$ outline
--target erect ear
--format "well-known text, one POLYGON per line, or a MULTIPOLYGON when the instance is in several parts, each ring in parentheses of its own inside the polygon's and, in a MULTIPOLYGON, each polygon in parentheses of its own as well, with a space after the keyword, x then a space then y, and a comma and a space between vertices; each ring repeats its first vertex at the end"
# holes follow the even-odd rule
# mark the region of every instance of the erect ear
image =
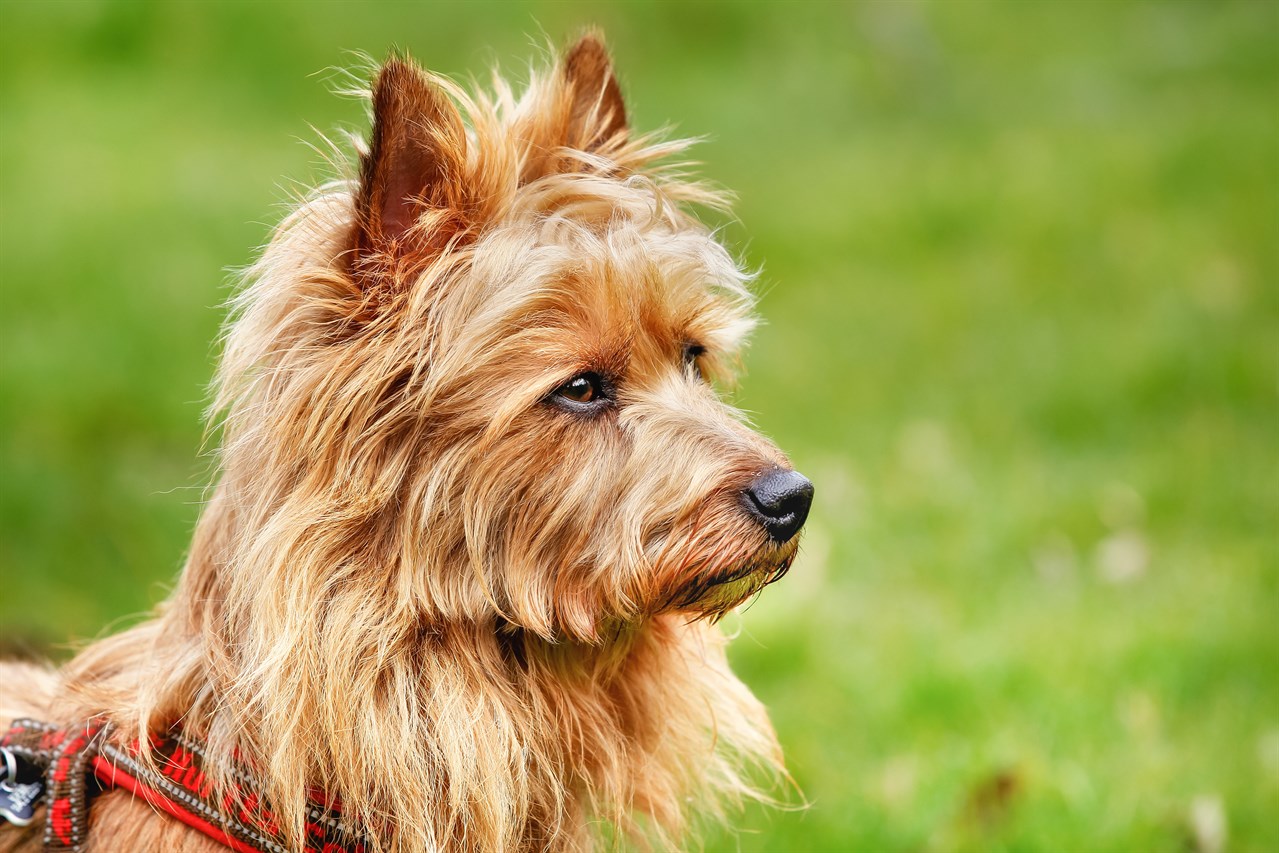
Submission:
POLYGON ((357 224, 356 251, 358 260, 376 252, 394 258, 410 253, 441 248, 463 225, 466 153, 466 138, 462 118, 450 98, 411 61, 391 58, 381 69, 373 86, 373 127, 368 151, 362 158, 359 192, 356 201, 357 224))
POLYGON ((566 144, 571 147, 588 151, 624 137, 627 131, 627 118, 621 91, 613 71, 610 57, 601 37, 597 33, 591 32, 581 37, 566 53, 561 66, 563 78, 570 104, 566 144))

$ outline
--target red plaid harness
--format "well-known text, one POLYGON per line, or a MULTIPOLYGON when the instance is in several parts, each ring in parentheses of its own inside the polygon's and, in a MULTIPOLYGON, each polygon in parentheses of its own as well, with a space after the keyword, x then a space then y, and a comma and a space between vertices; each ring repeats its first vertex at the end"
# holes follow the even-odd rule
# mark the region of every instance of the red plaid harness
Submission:
MULTIPOLYGON (((80 853, 87 837, 90 799, 96 791, 116 787, 124 789, 238 853, 291 853, 275 819, 263 803, 249 772, 237 767, 233 789, 218 796, 204 770, 205 756, 202 745, 177 731, 149 736, 156 767, 140 762, 138 741, 119 746, 108 742, 109 727, 93 722, 66 728, 28 719, 16 720, 0 741, 3 779, 0 783, 0 817, 21 826, 32 822, 38 806, 47 805, 43 843, 46 853, 80 853)), ((351 836, 335 805, 318 796, 308 803, 305 853, 363 853, 366 845, 351 836)))

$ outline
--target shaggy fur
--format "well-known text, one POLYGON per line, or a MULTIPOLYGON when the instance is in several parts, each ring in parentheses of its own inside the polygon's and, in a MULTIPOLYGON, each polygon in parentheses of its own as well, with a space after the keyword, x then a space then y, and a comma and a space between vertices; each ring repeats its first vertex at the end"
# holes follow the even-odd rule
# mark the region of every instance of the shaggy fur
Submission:
MULTIPOLYGON (((688 144, 632 135, 610 61, 598 37, 589 34, 518 97, 499 79, 492 95, 473 95, 398 58, 381 67, 372 90, 373 132, 356 178, 321 189, 283 221, 234 303, 216 386, 215 416, 223 429, 218 482, 200 520, 179 585, 150 621, 90 646, 58 673, 7 665, 0 711, 67 723, 93 716, 112 721, 121 740, 178 723, 207 740, 213 756, 250 755, 275 811, 297 844, 308 787, 331 791, 377 851, 590 850, 629 838, 673 846, 696 814, 719 815, 781 770, 779 750, 763 708, 728 668, 717 619, 786 571, 797 543, 775 544, 741 507, 741 492, 758 473, 788 462, 717 397, 710 380, 728 381, 752 319, 747 275, 684 204, 721 205, 722 198, 662 161, 688 144), (555 391, 586 372, 610 395, 590 408, 566 404, 555 391)), ((205 851, 217 845, 117 791, 94 803, 90 850, 205 851)), ((0 830, 0 850, 36 849, 38 833, 0 830)))

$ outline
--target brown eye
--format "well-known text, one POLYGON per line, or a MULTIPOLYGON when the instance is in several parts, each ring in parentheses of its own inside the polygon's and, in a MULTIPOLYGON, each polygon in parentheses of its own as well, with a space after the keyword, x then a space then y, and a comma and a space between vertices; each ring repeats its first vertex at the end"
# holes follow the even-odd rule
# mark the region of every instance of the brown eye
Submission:
POLYGON ((584 403, 590 402, 597 397, 599 390, 596 385, 586 376, 579 376, 562 386, 559 391, 560 395, 575 402, 584 403))
POLYGON ((551 400, 574 410, 592 410, 609 401, 605 381, 594 371, 578 375, 555 390, 551 396, 551 400))

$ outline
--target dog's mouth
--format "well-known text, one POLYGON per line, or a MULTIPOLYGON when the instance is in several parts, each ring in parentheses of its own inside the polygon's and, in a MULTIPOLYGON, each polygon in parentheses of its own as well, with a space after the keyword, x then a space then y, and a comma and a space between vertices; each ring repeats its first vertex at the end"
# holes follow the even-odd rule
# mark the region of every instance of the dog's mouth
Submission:
POLYGON ((699 617, 715 621, 756 595, 767 586, 781 579, 790 569, 798 550, 797 538, 781 544, 768 543, 747 556, 726 567, 704 571, 688 581, 675 593, 670 602, 671 609, 686 611, 699 617))

